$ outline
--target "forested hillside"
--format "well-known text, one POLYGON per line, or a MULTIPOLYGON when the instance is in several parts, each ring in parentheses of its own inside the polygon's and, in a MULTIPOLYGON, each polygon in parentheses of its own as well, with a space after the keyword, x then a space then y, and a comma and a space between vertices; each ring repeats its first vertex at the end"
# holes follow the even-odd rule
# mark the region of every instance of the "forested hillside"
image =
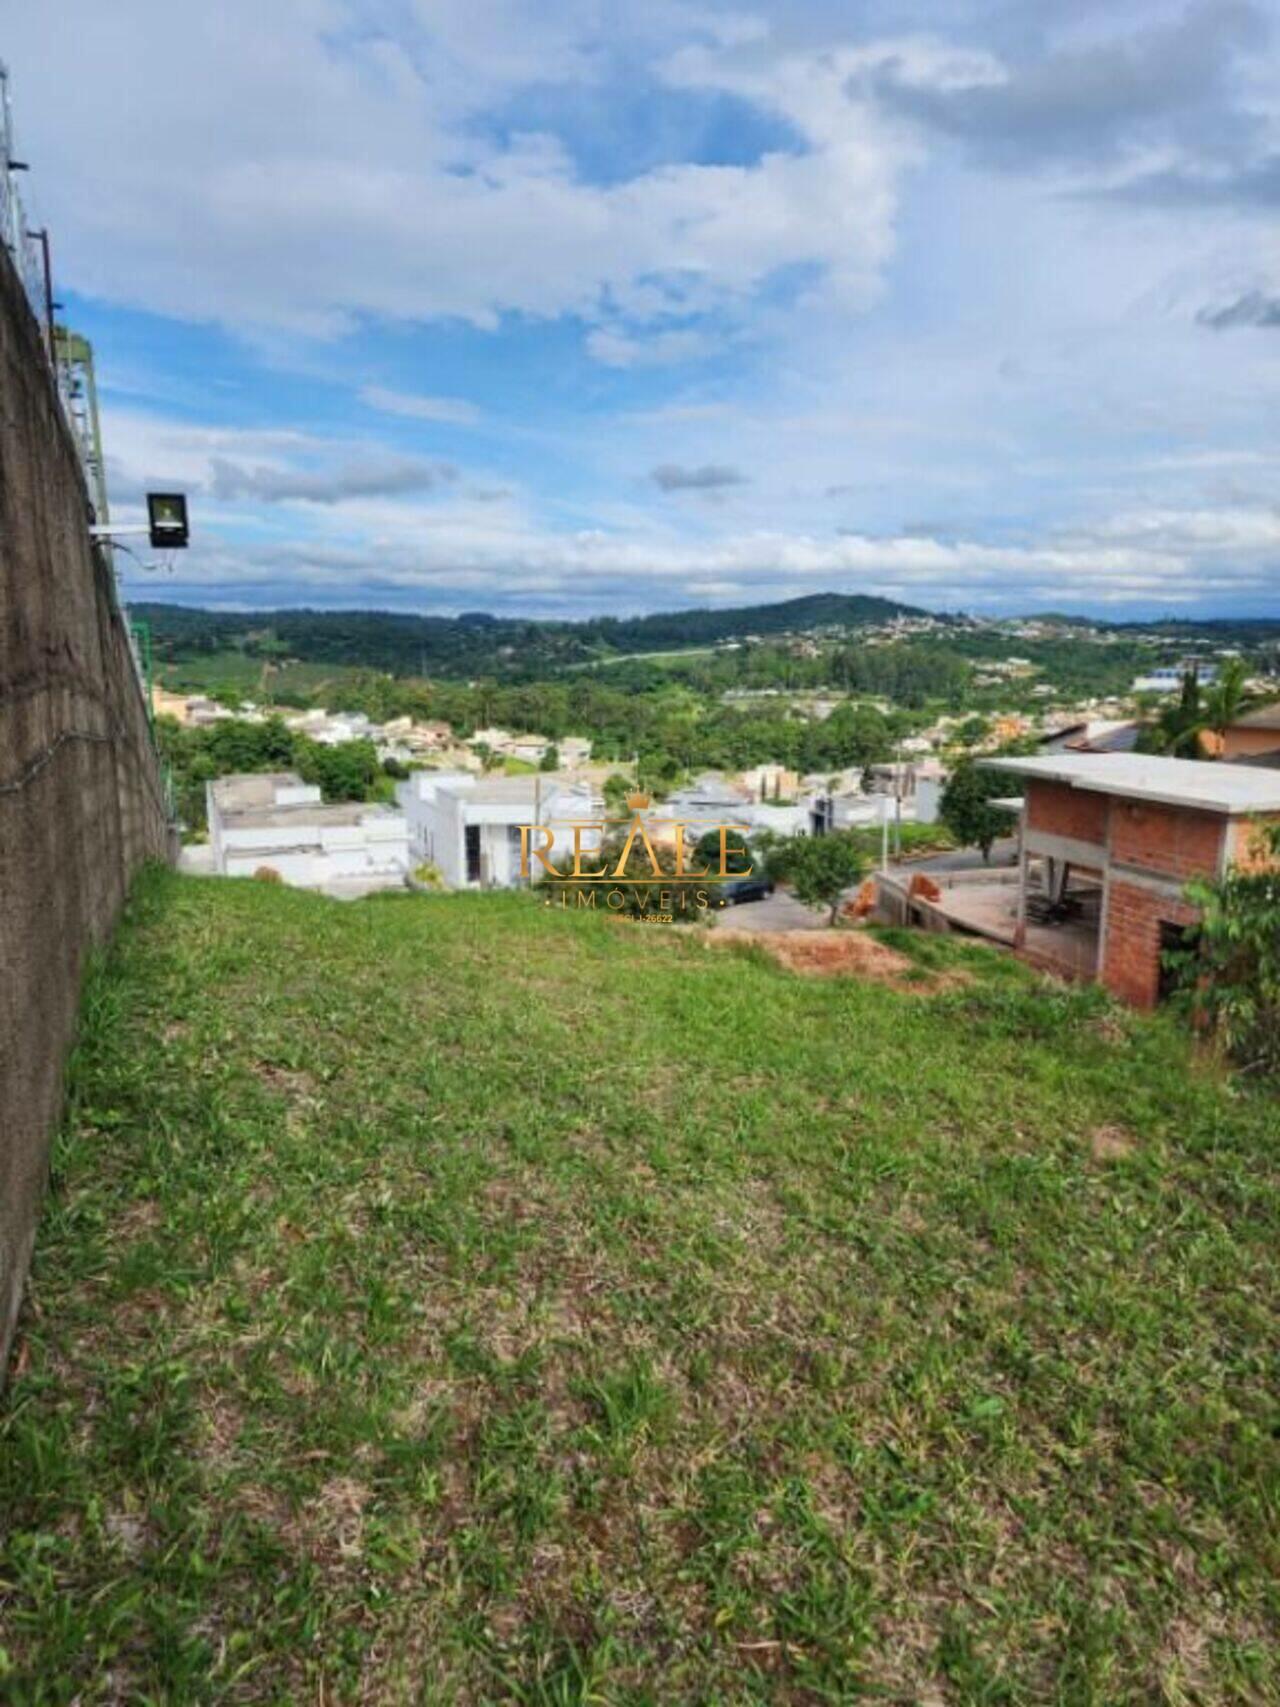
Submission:
POLYGON ((423 616, 381 611, 326 611, 291 609, 252 612, 217 612, 160 603, 134 605, 135 616, 149 624, 159 659, 238 651, 266 660, 293 656, 310 662, 366 666, 403 674, 459 674, 535 672, 648 650, 705 646, 748 633, 765 637, 823 627, 857 628, 920 612, 892 601, 860 595, 820 594, 776 604, 723 610, 693 609, 629 618, 599 617, 576 622, 540 621, 473 613, 452 617, 423 616))

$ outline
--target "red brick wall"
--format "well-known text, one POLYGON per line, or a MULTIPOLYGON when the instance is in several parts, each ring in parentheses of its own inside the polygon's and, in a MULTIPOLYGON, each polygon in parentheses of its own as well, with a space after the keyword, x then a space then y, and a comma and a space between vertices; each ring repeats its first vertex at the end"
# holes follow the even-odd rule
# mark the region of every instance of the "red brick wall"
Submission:
POLYGON ((1163 921, 1184 925, 1195 923, 1198 916, 1194 909, 1179 901, 1171 900, 1113 876, 1110 885, 1100 979, 1115 996, 1137 1007, 1154 1007, 1158 996, 1161 952, 1160 926, 1163 921))
POLYGON ((1165 806, 1115 800, 1111 815, 1111 861, 1144 869, 1175 880, 1216 875, 1221 845, 1228 821, 1220 815, 1165 806))
POLYGON ((1028 778, 1025 791, 1028 828, 1101 846, 1105 844, 1109 800, 1107 796, 1080 790, 1065 784, 1028 778))
POLYGON ((1280 823, 1280 814, 1270 814, 1257 821, 1236 821, 1230 852, 1232 862, 1246 870, 1260 870, 1271 866, 1274 862, 1259 832, 1260 826, 1280 823))

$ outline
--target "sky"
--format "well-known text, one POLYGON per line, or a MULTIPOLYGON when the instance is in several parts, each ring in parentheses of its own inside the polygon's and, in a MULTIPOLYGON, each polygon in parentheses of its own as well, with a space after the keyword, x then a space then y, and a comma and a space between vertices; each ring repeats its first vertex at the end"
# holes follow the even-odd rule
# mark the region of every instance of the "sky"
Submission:
POLYGON ((114 519, 136 522, 146 488, 190 493, 193 547, 163 564, 123 559, 127 595, 220 606, 314 605, 569 616, 756 602, 836 589, 983 615, 1054 608, 1109 616, 1280 614, 1280 0, 914 0, 630 0, 225 0, 202 6, 164 0, 0 0, 0 53, 8 63, 25 198, 50 231, 64 317, 94 341, 114 519))

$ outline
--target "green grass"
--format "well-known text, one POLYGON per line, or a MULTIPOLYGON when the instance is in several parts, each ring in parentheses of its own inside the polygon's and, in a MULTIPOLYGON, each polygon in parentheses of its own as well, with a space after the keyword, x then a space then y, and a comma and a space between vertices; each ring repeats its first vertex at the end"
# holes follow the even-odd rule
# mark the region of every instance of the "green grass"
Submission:
POLYGON ((565 666, 569 670, 593 669, 621 664, 641 662, 665 662, 674 664, 701 659, 716 654, 719 648, 713 645, 671 648, 662 650, 604 655, 581 661, 565 666))
POLYGON ((0 1697, 19 1703, 377 1702, 579 1704, 1255 1702, 1278 1699, 1275 1346, 1279 1258, 1275 1107, 1192 1065, 1173 1026, 1120 1014, 1095 992, 1040 985, 1005 957, 928 939, 920 975, 950 974, 941 994, 790 976, 755 953, 707 949, 694 934, 546 914, 523 897, 386 897, 348 907, 271 886, 155 875, 139 886, 109 961, 92 980, 0 1438, 0 1697))
POLYGON ((235 650, 176 661, 161 661, 157 666, 157 681, 169 691, 218 696, 219 691, 233 690, 243 698, 258 702, 287 704, 294 700, 311 701, 352 682, 364 679, 369 673, 349 665, 294 661, 283 664, 235 650))

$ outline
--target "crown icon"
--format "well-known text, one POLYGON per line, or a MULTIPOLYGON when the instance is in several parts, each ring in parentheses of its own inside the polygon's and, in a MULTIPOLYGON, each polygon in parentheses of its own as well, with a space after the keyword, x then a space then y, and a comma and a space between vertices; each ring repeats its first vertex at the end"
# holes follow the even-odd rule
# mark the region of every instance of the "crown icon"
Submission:
POLYGON ((626 805, 633 811, 642 811, 650 806, 650 795, 644 791, 626 795, 626 805))

